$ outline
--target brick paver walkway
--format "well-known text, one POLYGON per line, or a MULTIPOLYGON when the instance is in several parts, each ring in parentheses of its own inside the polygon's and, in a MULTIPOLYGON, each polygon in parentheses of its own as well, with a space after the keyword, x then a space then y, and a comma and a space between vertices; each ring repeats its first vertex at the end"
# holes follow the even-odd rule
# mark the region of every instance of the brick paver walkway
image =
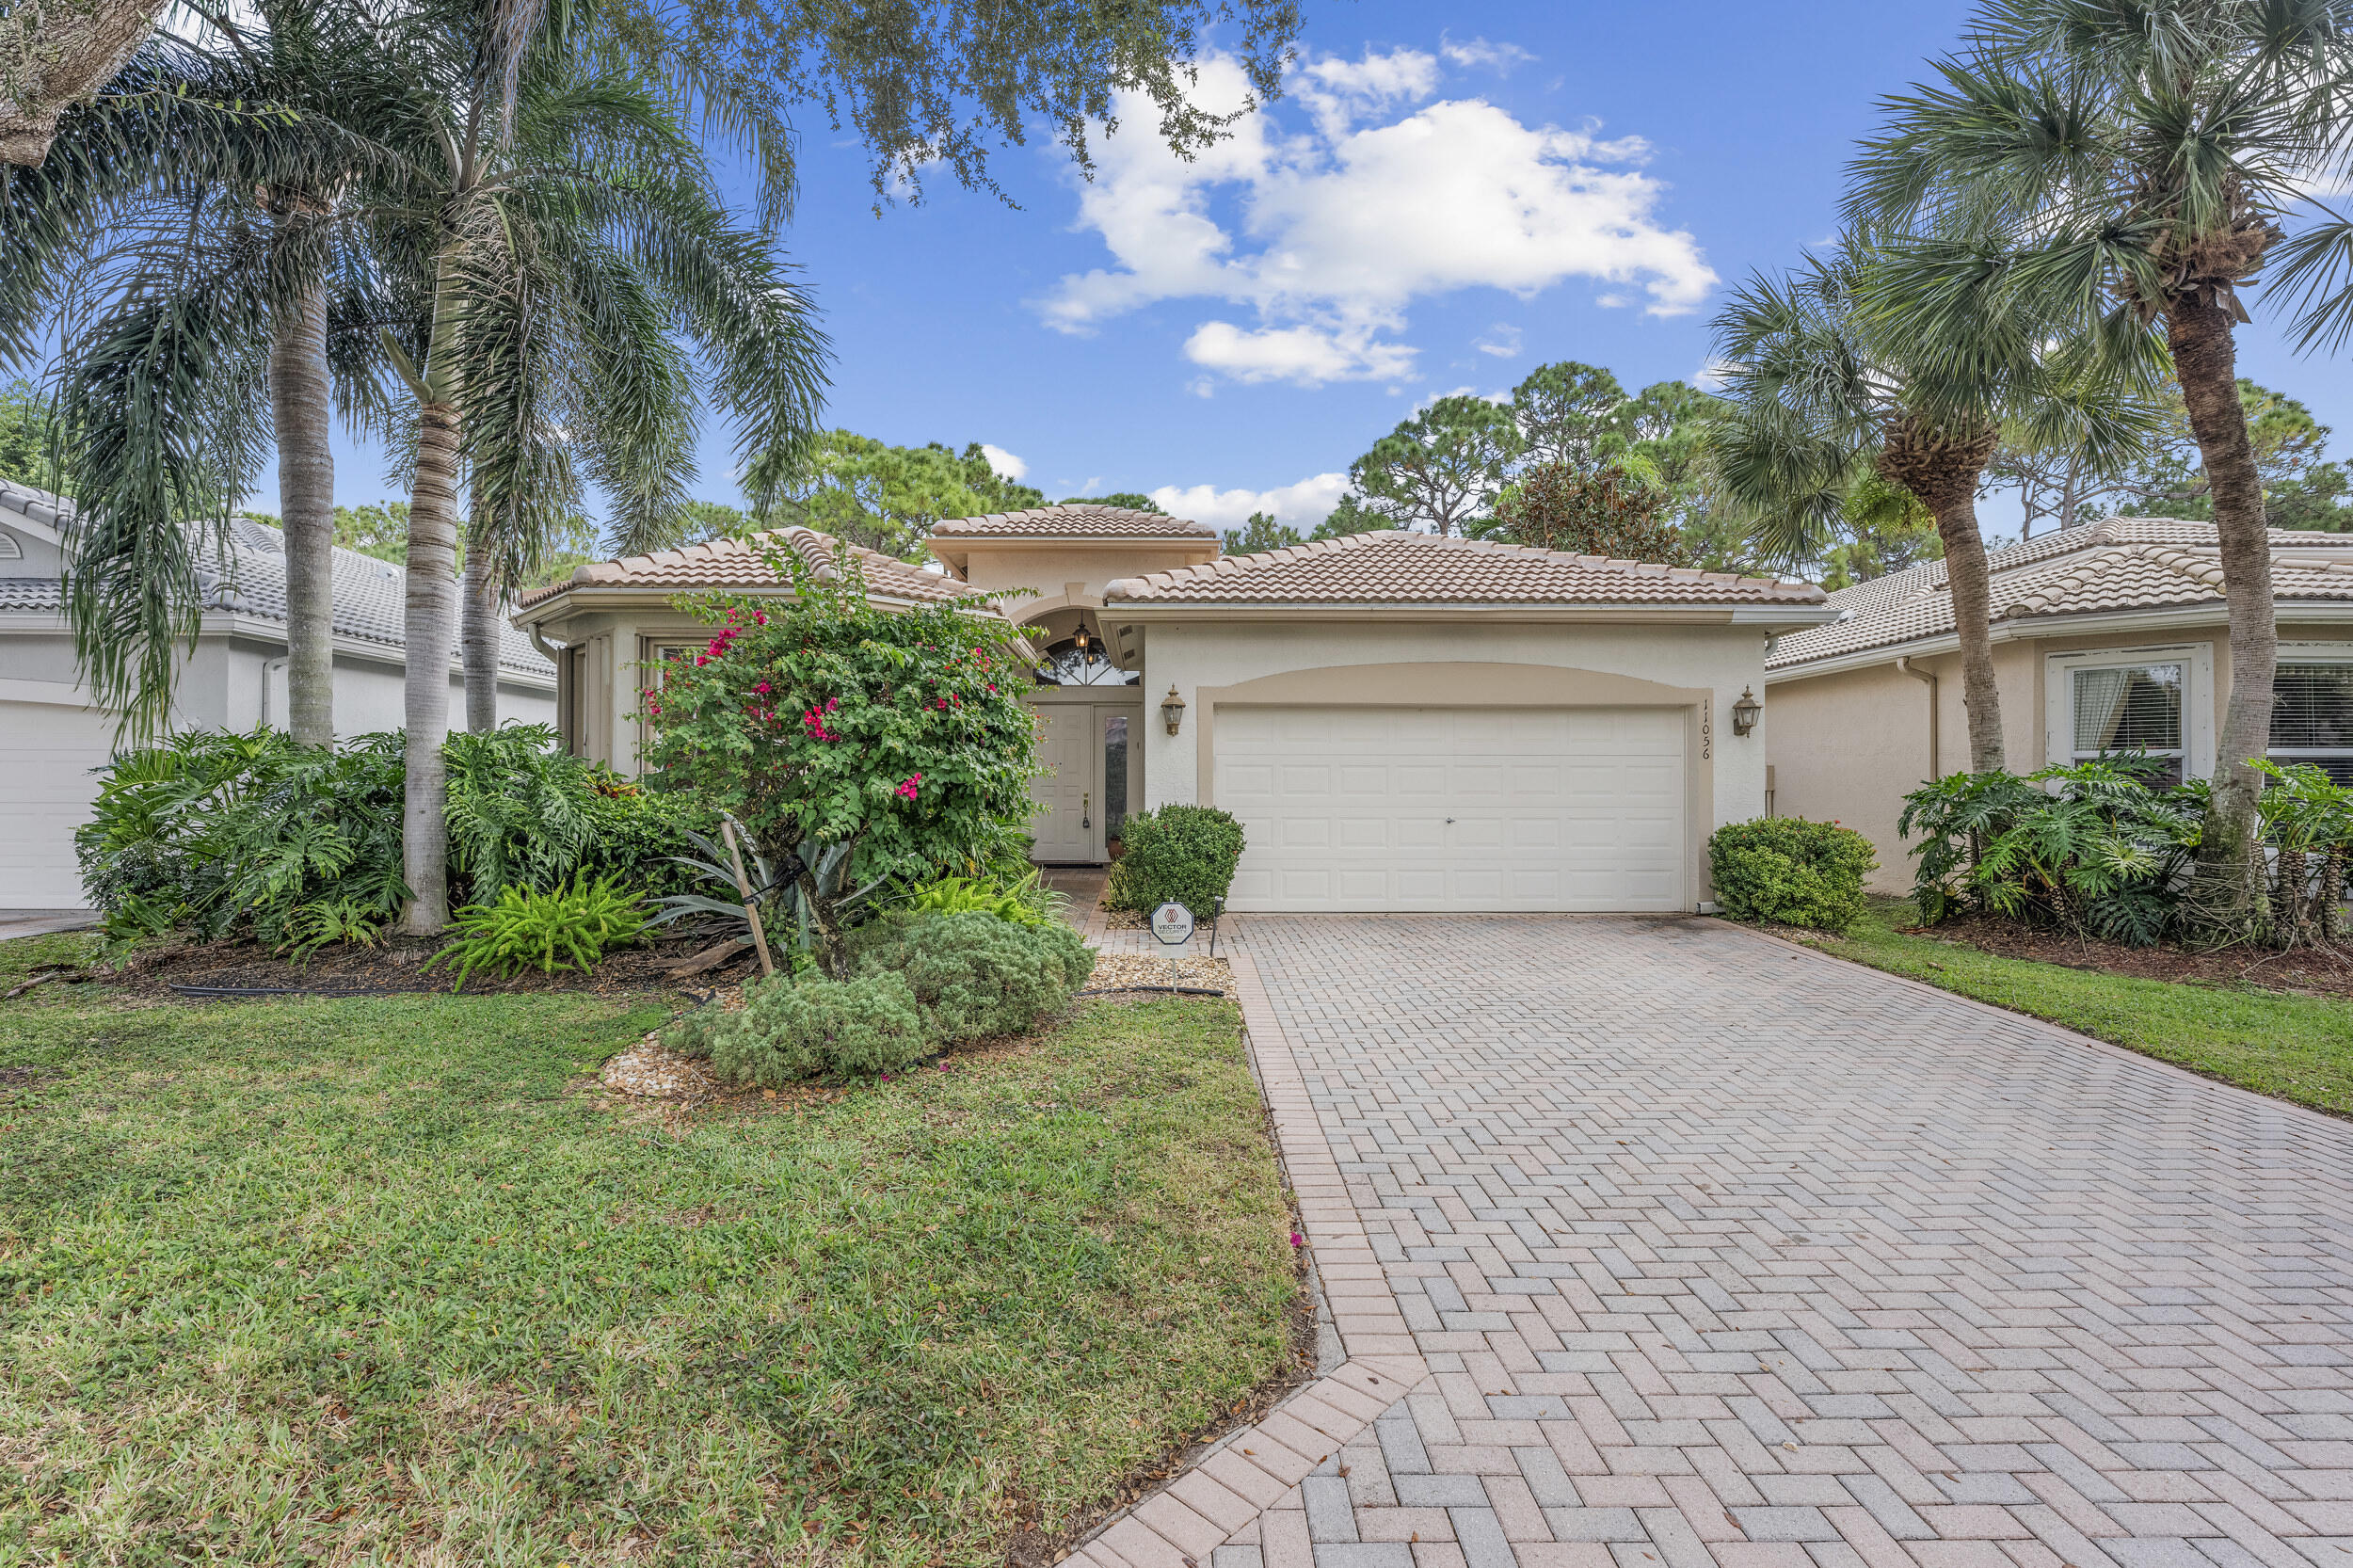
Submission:
POLYGON ((2353 1128, 2013 1016, 1710 921, 1625 919, 1249 919, 1236 960, 1256 1048, 1349 1362, 1084 1549, 1098 1568, 2353 1568, 2353 1128))

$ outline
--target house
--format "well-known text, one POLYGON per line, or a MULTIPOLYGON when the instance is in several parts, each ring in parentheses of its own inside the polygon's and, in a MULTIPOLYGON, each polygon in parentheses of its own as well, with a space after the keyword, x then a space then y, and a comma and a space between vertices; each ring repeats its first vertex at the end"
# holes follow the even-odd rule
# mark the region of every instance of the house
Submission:
MULTIPOLYGON (((2212 776, 2232 664, 2216 530, 2210 523, 2120 517, 2006 546, 1991 552, 1993 653, 2008 766, 2016 773, 2113 752, 2144 751, 2164 760, 2174 777, 2212 776)), ((1910 856, 1897 826, 1904 794, 1927 779, 1968 769, 1970 754, 1949 585, 1941 560, 1832 593, 1836 621, 1782 634, 1767 660, 1773 808, 1777 814, 1835 820, 1868 834, 1880 851, 1876 885, 1890 891, 1910 887, 1910 856)), ((2271 553, 2280 642, 2271 757, 2317 763, 2337 778, 2353 783, 2353 535, 2272 530, 2271 553)))
MULTIPOLYGON (((117 715, 92 707, 81 681, 63 607, 64 531, 71 526, 71 504, 49 493, 0 479, 0 742, 11 762, 9 785, 0 792, 0 908, 75 908, 84 903, 72 837, 97 795, 95 771, 110 760, 117 715)), ((265 524, 238 519, 223 557, 200 574, 205 609, 194 650, 180 649, 172 725, 239 729, 286 723, 286 606, 282 535, 265 524)), ((398 728, 403 725, 405 571, 374 557, 339 548, 334 553, 335 723, 343 735, 398 728)), ((554 718, 553 673, 522 633, 509 632, 502 650, 501 717, 537 722, 554 718)), ((453 662, 453 711, 462 713, 462 673, 453 662)))
MULTIPOLYGON (((1689 910, 1707 899, 1705 840, 1716 825, 1762 814, 1767 782, 1763 728, 1737 734, 1729 714, 1744 696, 1762 690, 1769 640, 1834 617, 1818 587, 1406 533, 1377 533, 1225 558, 1212 531, 1187 520, 1084 504, 941 521, 930 536, 939 572, 864 554, 871 590, 888 601, 990 592, 1014 622, 1032 630, 1045 763, 1032 825, 1041 862, 1102 862, 1130 810, 1194 801, 1232 810, 1249 836, 1232 903, 1237 910, 1689 910)), ((755 546, 730 541, 593 567, 523 605, 517 620, 561 650, 566 733, 584 753, 634 768, 633 716, 645 669, 709 634, 666 601, 697 586, 786 592, 755 546)), ((830 554, 824 536, 790 529, 781 536, 805 560, 830 554)))

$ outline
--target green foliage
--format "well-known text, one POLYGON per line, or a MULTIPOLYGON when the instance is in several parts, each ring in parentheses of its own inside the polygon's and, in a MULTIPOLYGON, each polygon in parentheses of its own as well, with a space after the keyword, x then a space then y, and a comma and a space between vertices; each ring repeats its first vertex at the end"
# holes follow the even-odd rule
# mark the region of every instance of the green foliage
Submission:
POLYGON ((336 505, 331 516, 334 544, 397 565, 406 565, 408 532, 408 504, 401 501, 386 501, 357 506, 336 505))
POLYGON ((1271 513, 1253 512, 1242 529, 1225 531, 1223 539, 1224 552, 1230 556, 1267 552, 1305 542, 1302 535, 1295 529, 1283 524, 1271 513))
POLYGON ((1150 496, 1136 492, 1114 492, 1104 496, 1065 498, 1058 504, 1070 505, 1089 504, 1108 506, 1153 514, 1164 514, 1162 509, 1150 496))
POLYGON ((1013 923, 1032 926, 1061 923, 1060 909, 1068 903, 1067 897, 1045 887, 1041 873, 1033 869, 1009 886, 992 877, 949 876, 913 889, 900 906, 912 913, 940 915, 969 912, 984 913, 1013 923))
POLYGON ((2343 907, 2348 864, 2353 862, 2353 789, 2336 783, 2319 768, 2307 762, 2284 766, 2257 759, 2250 764, 2271 781, 2257 803, 2262 835, 2274 851, 2270 863, 2270 936, 2280 946, 2336 941, 2345 934, 2343 907))
POLYGON ((888 554, 920 560, 925 552, 923 536, 934 523, 950 519, 1041 505, 1043 493, 998 475, 976 441, 960 454, 940 443, 903 448, 838 428, 819 436, 799 474, 783 488, 782 496, 810 526, 888 554))
POLYGON ((566 755, 552 726, 510 724, 493 732, 452 732, 443 752, 448 776, 447 819, 454 863, 467 881, 469 897, 476 904, 493 902, 510 883, 545 890, 579 874, 618 873, 656 893, 684 886, 689 877, 669 860, 686 847, 691 830, 708 824, 708 813, 690 798, 625 779, 607 767, 566 755))
POLYGON ((90 820, 75 833, 86 892, 95 909, 128 931, 188 924, 208 939, 243 927, 272 946, 304 939, 295 919, 307 905, 340 904, 390 916, 407 893, 400 879, 401 766, 396 735, 363 736, 330 750, 301 747, 283 732, 259 729, 251 732, 187 731, 119 758, 104 771, 90 820))
POLYGON ((2180 923, 2181 876, 2198 845, 2204 795, 2203 782, 2168 788, 2150 783, 2157 765, 2129 757, 2046 767, 2025 777, 2001 772, 1950 775, 1907 795, 1897 828, 1908 838, 1916 837, 1915 897, 1929 924, 1969 910, 2095 936, 2126 945, 2151 946, 2180 923))
POLYGON ((933 1047, 909 983, 897 974, 878 972, 843 981, 782 975, 746 984, 742 1008, 728 1012, 707 1007, 680 1021, 666 1037, 682 1053, 710 1059, 715 1075, 730 1084, 777 1088, 817 1076, 839 1080, 905 1071, 932 1052, 933 1047))
POLYGON ((1690 564, 1680 531, 1667 516, 1672 497, 1623 470, 1580 471, 1558 461, 1537 469, 1507 487, 1497 502, 1493 521, 1478 530, 1481 535, 1532 548, 1676 566, 1690 564))
POLYGON ((1864 474, 1840 497, 1844 521, 1841 540, 1825 552, 1819 584, 1832 591, 1943 557, 1943 544, 1932 516, 1913 493, 1872 472, 1864 474))
POLYGON ((31 382, 21 378, 0 383, 0 478, 40 489, 56 489, 56 477, 50 466, 53 437, 51 408, 31 382))
POLYGON ((856 559, 844 552, 822 577, 792 556, 776 554, 775 568, 796 584, 792 600, 708 596, 690 602, 717 631, 704 652, 666 667, 662 685, 644 694, 647 768, 741 823, 780 876, 816 893, 808 905, 815 944, 829 973, 840 974, 841 900, 879 879, 919 880, 982 868, 1027 824, 1036 744, 1036 723, 1019 696, 1031 677, 1013 628, 971 600, 888 613, 868 602, 856 559))
POLYGON ((1865 908, 1864 879, 1877 866, 1873 846, 1865 835, 1833 824, 1789 818, 1765 818, 1721 827, 1709 840, 1710 867, 1717 901, 1728 918, 1841 932, 1852 924, 1865 908))
POLYGON ((1199 920, 1208 920, 1230 888, 1244 844, 1244 830, 1233 815, 1213 808, 1172 804, 1152 811, 1130 813, 1123 827, 1124 855, 1111 869, 1105 899, 1108 907, 1144 913, 1170 901, 1182 904, 1199 920))
POLYGON ((1350 489, 1376 527, 1416 529, 1449 535, 1486 516, 1522 441, 1511 409, 1479 396, 1458 394, 1443 397, 1404 421, 1350 467, 1350 489))
POLYGON ((531 892, 517 885, 506 886, 495 903, 468 904, 453 912, 456 939, 435 954, 424 967, 427 970, 453 961, 457 967, 453 989, 460 988, 472 970, 486 967, 507 978, 534 966, 546 973, 561 968, 585 972, 612 950, 635 942, 647 924, 637 894, 616 888, 616 878, 608 876, 591 882, 584 877, 547 892, 531 892))
MULTIPOLYGON (((185 924, 209 939, 243 930, 270 944, 308 952, 328 941, 365 940, 402 903, 400 827, 405 771, 398 734, 359 736, 331 750, 301 747, 280 730, 248 732, 189 731, 119 757, 104 773, 91 820, 75 835, 87 895, 114 928, 150 934, 185 924)), ((544 726, 510 726, 492 734, 453 734, 443 751, 451 779, 446 813, 457 871, 476 904, 491 903, 511 887, 550 889, 577 877, 609 875, 666 889, 686 880, 669 860, 705 813, 689 798, 648 790, 553 749, 554 733, 544 726)))
POLYGON ((901 976, 912 987, 928 1038, 941 1047, 1029 1031, 1041 1015, 1060 1008, 1093 969, 1094 955, 1075 931, 1062 921, 1016 922, 976 909, 952 913, 890 911, 860 930, 854 944, 856 974, 901 976))

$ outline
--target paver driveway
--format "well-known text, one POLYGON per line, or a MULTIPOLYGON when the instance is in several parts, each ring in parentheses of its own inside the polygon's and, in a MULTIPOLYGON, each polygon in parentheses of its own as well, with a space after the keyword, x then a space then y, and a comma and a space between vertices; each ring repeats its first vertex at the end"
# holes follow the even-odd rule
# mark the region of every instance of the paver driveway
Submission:
POLYGON ((2353 1567, 2353 1127, 2199 1080, 2040 1025, 1711 921, 1626 919, 1258 919, 1244 923, 1264 1030, 1285 1036, 1379 1272, 1335 1288, 1343 1329, 1396 1352, 1401 1317, 1428 1378, 1216 1548, 1216 1568, 2060 1568, 2353 1567))

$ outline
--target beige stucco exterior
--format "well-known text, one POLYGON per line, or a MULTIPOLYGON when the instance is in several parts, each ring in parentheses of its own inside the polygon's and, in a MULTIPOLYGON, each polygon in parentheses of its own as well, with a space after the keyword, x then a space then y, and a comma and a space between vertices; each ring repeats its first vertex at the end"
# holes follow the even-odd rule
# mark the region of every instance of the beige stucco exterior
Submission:
MULTIPOLYGON (((1884 892, 1910 889, 1912 860, 1897 825, 1905 795, 1931 777, 1969 770, 1971 760, 1959 653, 1948 635, 1915 648, 1891 648, 1810 668, 1777 669, 1766 678, 1774 814, 1837 822, 1868 835, 1880 852, 1872 885, 1884 892), (1936 757, 1929 760, 1931 685, 1898 667, 1897 659, 1934 680, 1936 757)), ((2088 617, 2078 626, 1996 627, 1993 651, 2008 768, 2028 774, 2053 760, 2050 661, 2072 654, 2139 649, 2187 660, 2192 671, 2185 729, 2189 773, 2210 774, 2231 677, 2227 628, 2219 605, 2188 612, 2088 617)), ((2280 628, 2282 659, 2292 659, 2299 644, 2324 650, 2353 643, 2353 614, 2305 611, 2282 605, 2280 628)))

